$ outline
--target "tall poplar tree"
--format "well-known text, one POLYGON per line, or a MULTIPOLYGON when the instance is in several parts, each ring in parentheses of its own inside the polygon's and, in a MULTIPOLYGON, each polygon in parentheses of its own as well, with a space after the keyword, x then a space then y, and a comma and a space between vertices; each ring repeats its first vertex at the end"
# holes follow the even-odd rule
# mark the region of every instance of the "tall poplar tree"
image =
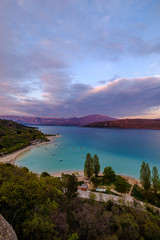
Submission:
POLYGON ((99 176, 98 175, 100 171, 100 166, 99 159, 96 153, 93 157, 94 169, 95 176, 99 176))
POLYGON ((146 191, 150 189, 151 185, 151 173, 148 163, 147 164, 143 161, 141 166, 140 175, 140 181, 142 185, 146 191))
POLYGON ((154 192, 155 193, 157 193, 159 185, 159 177, 158 170, 156 166, 154 166, 152 170, 152 181, 154 192))
POLYGON ((89 178, 93 175, 94 171, 93 160, 90 153, 89 152, 86 156, 86 158, 84 168, 84 175, 88 177, 89 178))

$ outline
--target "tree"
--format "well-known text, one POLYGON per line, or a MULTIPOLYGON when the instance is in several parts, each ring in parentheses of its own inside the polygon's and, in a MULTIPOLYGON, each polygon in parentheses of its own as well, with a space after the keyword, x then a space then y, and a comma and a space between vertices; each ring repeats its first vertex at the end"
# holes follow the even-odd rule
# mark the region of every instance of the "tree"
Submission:
POLYGON ((159 177, 158 170, 155 165, 152 170, 152 183, 153 185, 154 193, 157 193, 159 185, 159 177))
POLYGON ((95 176, 99 176, 98 175, 100 171, 100 166, 99 159, 96 153, 93 157, 94 169, 95 176))
POLYGON ((120 192, 121 193, 127 193, 130 189, 131 185, 129 184, 127 180, 120 176, 117 176, 116 179, 115 183, 115 187, 116 191, 120 192))
POLYGON ((151 185, 151 173, 148 163, 147 164, 143 161, 141 166, 140 175, 140 181, 142 185, 146 191, 150 189, 151 185))
POLYGON ((117 239, 124 239, 131 240, 140 239, 139 228, 139 227, 135 219, 131 213, 123 213, 119 218, 119 222, 121 226, 122 229, 119 234, 119 238, 117 239))
POLYGON ((42 177, 50 177, 51 175, 50 174, 46 172, 41 172, 43 173, 39 176, 42 177))
POLYGON ((91 178, 91 181, 93 184, 96 189, 100 184, 101 186, 102 180, 94 176, 91 178))
POLYGON ((73 174, 72 175, 66 174, 62 174, 62 178, 63 184, 65 191, 65 193, 68 198, 72 198, 76 196, 77 194, 78 181, 77 177, 73 174))
POLYGON ((106 167, 105 169, 104 167, 103 175, 104 173, 104 178, 110 181, 111 182, 113 182, 115 180, 116 176, 115 172, 114 171, 111 167, 106 167))
POLYGON ((94 171, 93 160, 90 153, 89 152, 86 156, 86 158, 84 168, 84 175, 88 177, 89 178, 93 175, 94 171))

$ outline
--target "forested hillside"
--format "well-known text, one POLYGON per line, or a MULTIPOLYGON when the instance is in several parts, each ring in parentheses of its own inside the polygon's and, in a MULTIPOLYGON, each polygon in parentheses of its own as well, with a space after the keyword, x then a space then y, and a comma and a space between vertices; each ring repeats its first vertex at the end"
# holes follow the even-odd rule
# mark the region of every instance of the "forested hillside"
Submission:
POLYGON ((47 139, 45 135, 40 131, 37 130, 37 129, 30 127, 24 126, 15 122, 7 120, 1 120, 0 118, 0 153, 1 155, 12 152, 16 150, 24 147, 29 145, 34 141, 47 141, 47 139))
POLYGON ((19 240, 77 240, 75 239, 84 240, 137 240, 135 239, 155 240, 160 239, 160 218, 158 212, 148 207, 143 211, 140 206, 128 207, 122 203, 117 205, 110 201, 105 203, 95 201, 92 197, 90 200, 78 198, 76 195, 77 180, 75 175, 65 175, 61 178, 52 177, 48 174, 44 173, 39 177, 32 173, 31 174, 27 168, 20 168, 9 163, 5 164, 0 164, 0 212, 3 216, 13 227, 19 240))
POLYGON ((160 120, 158 119, 119 119, 121 120, 105 121, 97 122, 86 125, 83 127, 89 127, 106 128, 114 128, 131 129, 160 129, 160 120))

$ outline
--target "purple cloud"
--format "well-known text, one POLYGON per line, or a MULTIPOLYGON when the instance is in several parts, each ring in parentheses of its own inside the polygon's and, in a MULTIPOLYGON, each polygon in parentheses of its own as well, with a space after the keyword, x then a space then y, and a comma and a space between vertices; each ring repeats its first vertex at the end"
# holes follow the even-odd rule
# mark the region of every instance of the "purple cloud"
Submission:
POLYGON ((138 0, 133 2, 119 1, 115 0, 109 1, 104 0, 100 1, 96 0, 91 1, 57 0, 36 1, 32 0, 7 0, 1 2, 0 15, 0 20, 1 24, 0 35, 0 114, 23 114, 27 115, 31 114, 39 116, 77 116, 98 113, 114 116, 120 116, 146 114, 154 109, 159 108, 160 104, 160 86, 159 77, 147 77, 131 78, 132 74, 127 74, 129 68, 133 68, 133 72, 139 72, 139 69, 134 69, 138 66, 138 61, 142 61, 144 66, 147 68, 147 64, 152 64, 156 62, 155 66, 159 66, 160 57, 159 26, 160 15, 158 11, 159 4, 156 0, 152 5, 152 9, 145 1, 139 2, 138 0), (104 65, 103 69, 105 78, 101 77, 97 80, 93 79, 92 69, 96 70, 96 61, 98 66, 104 65), (82 63, 86 64, 86 68, 90 69, 91 74, 86 82, 80 79, 82 63), (123 76, 121 72, 121 62, 125 62, 123 72, 127 72, 124 78, 119 79, 119 76, 123 76), (75 75, 75 65, 80 73, 75 75), (146 59, 150 59, 150 62, 146 64, 146 59), (102 86, 96 87, 97 82, 102 86), (137 14, 142 10, 142 14, 137 14))
POLYGON ((25 114, 31 114, 39 116, 62 116, 64 117, 76 115, 80 116, 89 114, 93 114, 97 112, 101 114, 105 114, 117 117, 134 116, 139 114, 144 115, 152 109, 160 106, 160 77, 147 77, 145 78, 123 79, 118 79, 103 86, 94 88, 88 85, 82 84, 70 84, 70 86, 65 86, 64 93, 60 87, 60 90, 57 90, 59 95, 55 97, 54 92, 57 86, 52 88, 46 88, 48 95, 46 93, 46 100, 36 100, 24 99, 20 102, 16 102, 13 98, 3 98, 0 100, 6 104, 4 104, 6 108, 11 108, 15 111, 22 112, 24 113, 25 108, 25 114), (54 102, 54 98, 56 98, 57 102, 54 102))

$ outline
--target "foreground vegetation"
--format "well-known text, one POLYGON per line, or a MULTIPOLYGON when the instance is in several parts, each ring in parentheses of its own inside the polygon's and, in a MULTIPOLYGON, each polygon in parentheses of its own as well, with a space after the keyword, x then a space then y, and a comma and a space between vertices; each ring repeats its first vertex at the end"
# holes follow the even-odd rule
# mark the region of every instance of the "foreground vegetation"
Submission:
POLYGON ((109 190, 108 188, 113 189, 122 194, 122 193, 126 193, 130 191, 131 186, 126 179, 120 176, 115 174, 114 170, 110 167, 108 167, 104 168, 103 175, 99 176, 98 175, 100 171, 100 165, 98 156, 96 154, 92 157, 90 153, 89 152, 86 156, 86 158, 84 168, 84 175, 88 177, 93 185, 94 188, 93 191, 96 191, 96 188, 103 188, 103 190, 106 189, 106 193, 117 195, 117 194, 109 190))
POLYGON ((147 202, 160 208, 160 179, 159 177, 158 170, 155 165, 152 170, 152 174, 148 163, 143 162, 141 166, 140 173, 140 179, 141 185, 142 186, 134 185, 131 195, 132 193, 132 196, 139 200, 146 202, 147 202))
POLYGON ((93 200, 84 200, 77 197, 77 178, 73 175, 64 175, 60 178, 51 177, 48 173, 44 173, 39 177, 32 173, 26 168, 20 168, 7 163, 8 164, 0 164, 0 212, 13 227, 17 235, 19 240, 53 240, 73 240, 77 239, 82 240, 116 240, 118 239, 123 240, 127 239, 128 240, 142 239, 155 240, 160 239, 160 219, 158 213, 150 209, 144 210, 137 208, 131 208, 122 204, 123 205, 117 205, 110 201, 106 203, 101 202, 97 202, 93 200))
POLYGON ((5 154, 10 153, 24 147, 29 145, 34 141, 47 141, 46 135, 36 129, 31 127, 24 126, 20 124, 13 122, 14 121, 2 120, 0 118, 0 155, 4 155, 5 154))
POLYGON ((98 156, 95 154, 93 158, 89 153, 86 156, 86 158, 84 168, 84 173, 90 180, 90 181, 93 185, 93 191, 96 191, 97 188, 99 188, 98 191, 104 190, 102 192, 115 195, 119 194, 128 193, 130 192, 130 195, 136 199, 153 205, 160 208, 160 180, 158 170, 156 166, 154 166, 151 174, 151 171, 148 163, 146 163, 143 161, 141 166, 140 173, 140 183, 142 184, 131 186, 126 179, 120 176, 115 174, 114 170, 109 166, 109 167, 104 168, 103 174, 99 176, 98 175, 100 171, 100 165, 98 156))

